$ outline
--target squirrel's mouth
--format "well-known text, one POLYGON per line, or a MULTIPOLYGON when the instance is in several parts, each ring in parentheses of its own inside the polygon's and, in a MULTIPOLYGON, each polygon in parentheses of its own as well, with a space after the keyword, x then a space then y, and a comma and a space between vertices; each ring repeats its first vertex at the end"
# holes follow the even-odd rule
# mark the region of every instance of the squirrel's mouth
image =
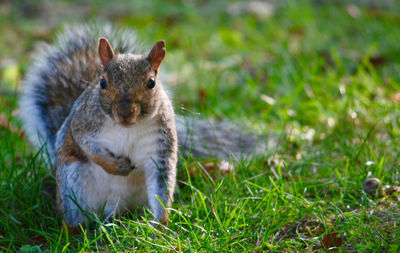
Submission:
POLYGON ((114 111, 113 109, 113 114, 115 121, 119 124, 124 127, 130 127, 134 125, 141 119, 141 115, 140 114, 141 110, 139 109, 134 110, 129 108, 129 110, 122 109, 117 107, 114 111))
POLYGON ((119 122, 120 125, 127 128, 131 127, 136 124, 137 121, 136 120, 132 121, 133 120, 129 121, 121 120, 119 122))

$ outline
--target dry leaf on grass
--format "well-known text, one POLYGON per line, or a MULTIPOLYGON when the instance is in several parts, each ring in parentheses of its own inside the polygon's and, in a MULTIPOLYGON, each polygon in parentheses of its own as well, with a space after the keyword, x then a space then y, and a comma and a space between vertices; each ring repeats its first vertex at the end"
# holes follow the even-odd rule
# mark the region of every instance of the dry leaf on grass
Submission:
POLYGON ((11 124, 8 119, 6 115, 2 114, 0 114, 0 127, 6 129, 7 129, 13 133, 17 134, 20 138, 23 138, 25 136, 25 132, 22 130, 18 129, 11 124))
POLYGON ((400 103, 400 93, 395 93, 391 95, 391 97, 392 101, 396 103, 400 103))
POLYGON ((33 245, 39 245, 48 243, 47 238, 45 236, 38 234, 36 235, 35 235, 29 238, 28 243, 28 244, 33 245))
POLYGON ((376 68, 377 67, 379 67, 385 64, 387 61, 386 57, 381 55, 375 55, 370 57, 369 56, 368 61, 369 63, 376 68))
POLYGON ((326 233, 322 239, 321 240, 321 244, 324 248, 329 249, 335 247, 340 247, 344 242, 337 231, 332 231, 327 233, 326 233))
POLYGON ((203 169, 204 167, 205 172, 209 174, 213 179, 215 179, 217 174, 220 175, 225 175, 231 173, 233 173, 235 169, 234 168, 233 164, 225 160, 221 160, 219 161, 214 162, 210 162, 204 161, 194 162, 189 165, 190 167, 189 173, 191 177, 192 176, 199 174, 203 169))
POLYGON ((273 156, 264 161, 264 166, 265 168, 269 168, 271 173, 272 173, 277 180, 280 178, 278 171, 279 168, 280 172, 283 176, 283 177, 287 178, 290 176, 284 171, 285 169, 285 162, 283 158, 279 155, 277 154, 273 156))

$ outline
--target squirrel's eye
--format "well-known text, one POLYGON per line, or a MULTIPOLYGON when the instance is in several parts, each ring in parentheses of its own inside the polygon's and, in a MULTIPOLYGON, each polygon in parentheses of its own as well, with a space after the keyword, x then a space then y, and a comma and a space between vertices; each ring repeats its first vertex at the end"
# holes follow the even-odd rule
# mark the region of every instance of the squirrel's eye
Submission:
POLYGON ((103 77, 100 81, 100 85, 102 89, 105 89, 106 87, 106 81, 103 77))
POLYGON ((147 84, 147 88, 149 89, 153 89, 155 86, 155 81, 154 77, 150 77, 150 78, 147 84))

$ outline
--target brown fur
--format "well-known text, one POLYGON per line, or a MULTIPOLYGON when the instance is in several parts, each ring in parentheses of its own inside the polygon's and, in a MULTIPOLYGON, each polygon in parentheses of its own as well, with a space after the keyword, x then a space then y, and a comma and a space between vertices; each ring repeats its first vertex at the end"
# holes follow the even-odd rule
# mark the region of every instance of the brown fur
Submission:
MULTIPOLYGON (((58 138, 63 138, 58 149, 57 166, 60 210, 65 213, 64 217, 69 224, 80 223, 84 220, 78 210, 74 207, 75 203, 69 199, 69 195, 76 198, 76 202, 84 207, 87 198, 96 198, 98 196, 87 196, 85 182, 87 183, 91 176, 86 173, 85 166, 89 166, 93 162, 100 166, 108 173, 113 175, 126 176, 135 168, 126 154, 115 154, 108 150, 108 146, 101 142, 101 134, 110 129, 110 125, 104 125, 105 122, 109 122, 109 116, 117 124, 128 127, 146 118, 153 120, 158 127, 152 133, 148 133, 152 142, 156 141, 156 145, 151 156, 147 157, 148 161, 140 168, 150 174, 145 179, 149 205, 156 218, 164 222, 168 222, 168 215, 156 198, 157 195, 167 207, 171 206, 176 180, 177 148, 177 137, 175 123, 175 116, 171 102, 161 84, 158 84, 157 69, 165 54, 165 42, 158 42, 153 48, 148 56, 140 56, 129 54, 113 54, 111 46, 105 39, 101 37, 98 50, 101 60, 104 65, 104 71, 99 78, 93 81, 81 96, 77 99, 71 112, 58 134, 58 138), (72 158, 68 156, 77 145, 85 157, 84 159, 72 158), (150 86, 148 80, 152 81, 150 86)), ((127 143, 126 149, 134 143, 127 143)))
POLYGON ((64 141, 64 145, 62 145, 62 147, 57 150, 57 156, 59 161, 63 161, 67 164, 69 164, 76 161, 87 161, 87 157, 85 156, 80 148, 73 140, 70 130, 67 130, 66 137, 65 135, 64 141))
POLYGON ((42 59, 30 72, 29 87, 23 96, 28 102, 24 104, 32 110, 25 110, 28 125, 34 127, 30 134, 36 143, 41 144, 41 136, 48 144, 52 161, 56 168, 58 206, 68 226, 76 226, 90 220, 90 212, 98 212, 103 209, 106 216, 116 215, 121 211, 129 209, 131 204, 148 205, 157 220, 168 220, 168 216, 160 201, 165 204, 167 208, 171 206, 176 180, 177 146, 174 111, 170 100, 158 79, 158 69, 165 55, 165 41, 157 42, 148 55, 138 55, 129 53, 133 47, 129 46, 131 39, 123 38, 123 41, 110 37, 116 47, 115 53, 107 39, 103 38, 93 40, 86 35, 92 31, 86 29, 78 34, 72 32, 66 40, 60 39, 59 48, 49 46, 42 59), (132 173, 134 167, 132 163, 137 162, 138 169, 132 173), (97 55, 93 41, 97 41, 97 55))
POLYGON ((128 175, 133 168, 131 165, 131 160, 130 162, 129 158, 117 157, 116 158, 114 154, 110 153, 110 156, 116 159, 110 159, 107 157, 103 155, 97 154, 93 156, 90 156, 90 159, 97 164, 101 166, 104 170, 110 174, 115 175, 128 175), (127 168, 128 169, 123 169, 123 168, 127 168))
MULTIPOLYGON (((101 96, 100 100, 103 108, 107 113, 119 123, 125 126, 131 125, 149 115, 153 114, 158 105, 157 71, 153 66, 159 66, 163 57, 154 52, 154 47, 148 57, 143 57, 132 60, 134 56, 116 55, 110 59, 104 61, 106 64, 102 78, 106 79, 106 88, 100 91, 101 96), (155 78, 156 84, 153 89, 147 89, 147 83, 151 77, 155 78), (155 56, 157 65, 152 65, 152 60, 155 56), (152 53, 153 58, 149 58, 152 53), (129 73, 135 73, 134 75, 129 73)), ((154 46, 159 48, 159 42, 154 46)), ((165 47, 162 52, 165 54, 165 47)))

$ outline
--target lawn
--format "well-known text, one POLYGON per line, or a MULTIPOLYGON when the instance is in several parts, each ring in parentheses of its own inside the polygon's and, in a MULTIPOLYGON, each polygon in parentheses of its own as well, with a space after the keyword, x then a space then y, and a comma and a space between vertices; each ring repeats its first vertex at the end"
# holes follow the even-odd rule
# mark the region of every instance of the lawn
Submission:
POLYGON ((0 193, 0 252, 43 252, 112 251, 261 252, 323 251, 333 247, 343 251, 400 252, 400 160, 400 7, 395 0, 381 1, 275 1, 250 3, 233 1, 113 1, 92 2, 75 0, 70 2, 22 1, 0 3, 0 193), (98 217, 78 235, 69 236, 56 209, 54 174, 47 169, 44 150, 36 151, 24 135, 18 115, 18 92, 38 41, 51 42, 55 35, 62 30, 63 23, 107 20, 117 26, 135 29, 139 39, 149 49, 159 38, 167 41, 167 54, 163 63, 165 83, 169 85, 177 114, 229 122, 249 131, 276 138, 276 145, 250 160, 232 160, 234 171, 221 173, 214 160, 181 157, 178 172, 178 183, 168 228, 156 229, 149 224, 150 214, 129 213, 108 222, 98 217), (363 183, 369 176, 381 180, 379 194, 369 195, 363 189, 363 183))

